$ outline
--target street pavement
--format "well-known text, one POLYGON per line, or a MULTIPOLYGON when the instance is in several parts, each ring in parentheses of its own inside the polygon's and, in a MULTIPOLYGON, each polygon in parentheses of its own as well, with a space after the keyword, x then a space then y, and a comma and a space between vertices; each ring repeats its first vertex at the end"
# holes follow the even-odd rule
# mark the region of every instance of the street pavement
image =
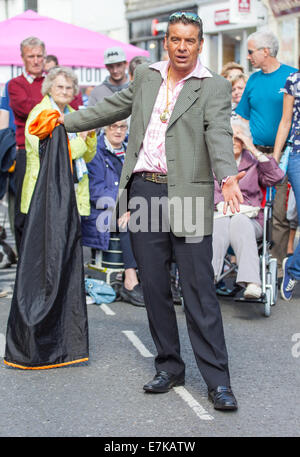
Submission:
POLYGON ((182 355, 186 363, 186 385, 164 394, 154 395, 143 392, 142 385, 153 377, 155 349, 149 332, 145 310, 120 301, 102 307, 94 304, 88 304, 90 352, 90 360, 84 364, 48 370, 19 370, 5 366, 3 362, 6 329, 16 268, 0 269, 0 287, 9 290, 9 296, 0 299, 0 392, 1 410, 0 437, 106 437, 115 438, 128 437, 127 442, 136 437, 152 437, 154 441, 178 442, 180 437, 193 442, 193 438, 204 437, 300 437, 300 404, 299 399, 300 373, 300 286, 296 287, 295 299, 288 303, 279 299, 269 318, 263 317, 263 305, 252 303, 237 303, 232 300, 220 300, 230 364, 232 386, 239 403, 239 410, 235 412, 217 412, 208 400, 206 386, 197 369, 187 333, 184 309, 180 306, 176 306, 181 342, 182 355))

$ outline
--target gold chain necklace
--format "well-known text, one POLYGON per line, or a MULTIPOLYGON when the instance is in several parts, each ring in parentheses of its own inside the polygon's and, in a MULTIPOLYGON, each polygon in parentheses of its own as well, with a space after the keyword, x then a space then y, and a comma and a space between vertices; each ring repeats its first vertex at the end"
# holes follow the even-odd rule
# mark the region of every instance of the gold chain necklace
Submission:
POLYGON ((166 106, 163 112, 161 113, 160 118, 160 119, 162 123, 166 123, 168 121, 169 117, 169 113, 168 109, 169 103, 169 82, 170 78, 171 66, 170 66, 168 71, 167 80, 167 91, 166 102, 166 106))

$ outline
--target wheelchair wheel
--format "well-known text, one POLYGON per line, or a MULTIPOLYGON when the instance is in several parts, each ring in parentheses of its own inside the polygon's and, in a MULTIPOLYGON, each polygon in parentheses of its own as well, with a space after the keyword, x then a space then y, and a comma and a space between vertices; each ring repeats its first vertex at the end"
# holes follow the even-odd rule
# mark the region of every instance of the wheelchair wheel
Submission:
POLYGON ((265 317, 269 317, 271 313, 272 297, 272 292, 270 288, 268 288, 267 287, 265 296, 264 311, 264 315, 265 317))
POLYGON ((120 290, 123 283, 123 282, 116 279, 110 283, 111 287, 113 288, 116 293, 116 297, 115 301, 121 301, 120 290))
POLYGON ((274 306, 276 304, 278 296, 278 275, 277 260, 276 258, 272 258, 269 263, 270 281, 270 283, 268 283, 272 285, 273 296, 272 299, 272 306, 274 306))

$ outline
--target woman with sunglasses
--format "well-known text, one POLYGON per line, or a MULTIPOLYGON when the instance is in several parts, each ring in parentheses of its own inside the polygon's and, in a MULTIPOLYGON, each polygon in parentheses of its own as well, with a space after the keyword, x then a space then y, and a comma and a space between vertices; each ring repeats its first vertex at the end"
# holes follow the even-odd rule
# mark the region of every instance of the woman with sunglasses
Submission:
MULTIPOLYGON (((284 88, 283 111, 276 138, 274 149, 274 158, 279 163, 287 138, 289 141, 289 151, 287 171, 287 175, 295 195, 298 216, 300 213, 300 72, 298 71, 288 77, 284 88)), ((281 285, 281 295, 283 299, 289 301, 292 297, 293 291, 297 282, 300 278, 300 242, 292 255, 287 257, 283 261, 283 279, 281 285)))

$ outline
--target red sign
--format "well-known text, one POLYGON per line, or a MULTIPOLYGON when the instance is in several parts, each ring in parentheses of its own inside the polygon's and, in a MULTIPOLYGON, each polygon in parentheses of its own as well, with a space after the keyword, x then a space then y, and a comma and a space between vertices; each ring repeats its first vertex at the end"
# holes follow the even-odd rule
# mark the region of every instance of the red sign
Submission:
POLYGON ((164 33, 166 32, 168 23, 166 22, 158 22, 160 21, 156 18, 152 20, 151 31, 152 35, 155 36, 156 36, 160 33, 164 33))
POLYGON ((238 0, 238 11, 241 13, 250 13, 250 0, 238 0))
POLYGON ((158 35, 157 24, 159 23, 158 19, 153 19, 152 22, 152 28, 151 26, 152 35, 154 36, 158 35))
POLYGON ((230 10, 228 9, 225 9, 221 10, 216 10, 215 13, 215 25, 229 24, 230 22, 230 10))

